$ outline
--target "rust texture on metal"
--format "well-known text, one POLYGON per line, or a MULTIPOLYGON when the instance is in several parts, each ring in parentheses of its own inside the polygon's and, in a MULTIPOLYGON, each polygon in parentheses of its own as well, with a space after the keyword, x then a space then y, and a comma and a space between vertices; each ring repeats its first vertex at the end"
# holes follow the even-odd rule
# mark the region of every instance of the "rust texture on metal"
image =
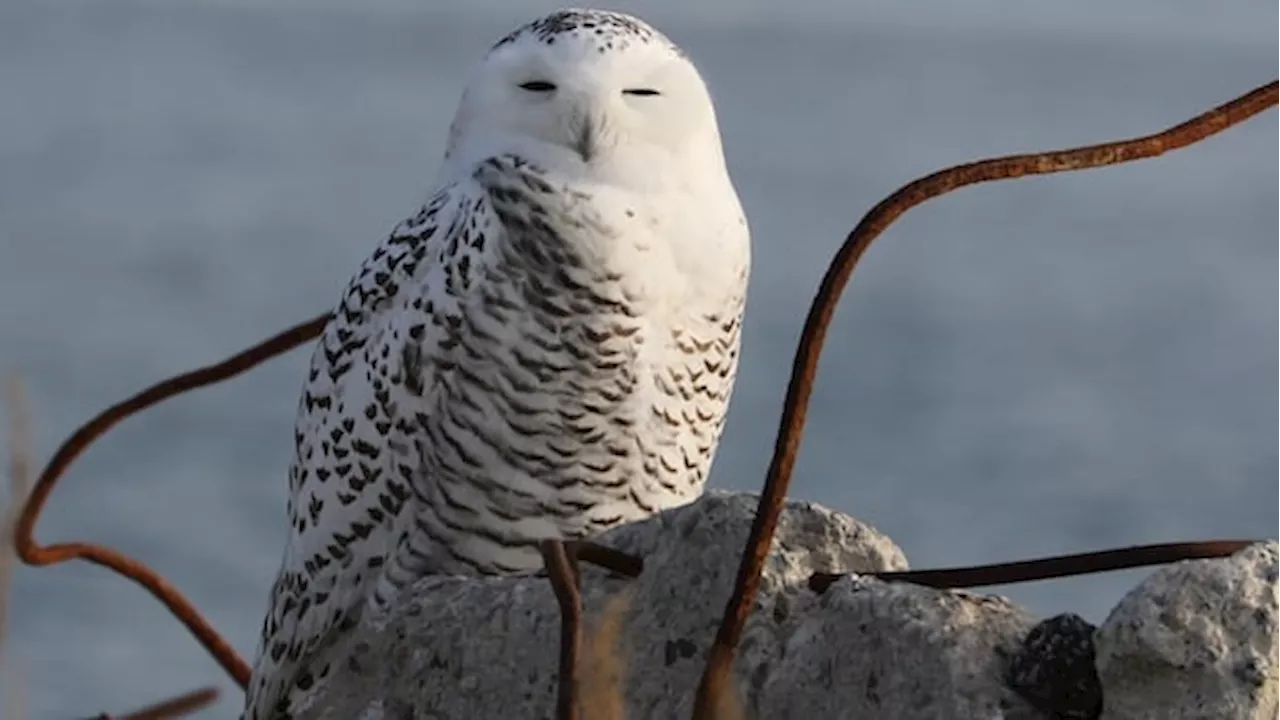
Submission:
POLYGON ((579 660, 582 650, 582 600, 580 592, 580 576, 576 554, 577 548, 575 543, 568 543, 557 540, 544 540, 539 546, 552 587, 559 606, 561 616, 558 690, 556 710, 556 720, 582 720, 582 713, 579 704, 579 660))
MULTIPOLYGON (((1014 584, 1172 563, 1186 560, 1217 558, 1229 556, 1259 541, 1239 539, 1144 545, 1012 562, 957 568, 871 573, 864 576, 891 582, 904 582, 941 589, 969 589, 986 586, 1014 584)), ((824 593, 834 582, 848 575, 835 573, 816 573, 809 578, 808 585, 813 592, 824 593)))
POLYGON ((189 715, 212 704, 220 694, 215 687, 206 687, 179 695, 131 712, 120 715, 102 714, 97 716, 92 720, 171 720, 189 715))
POLYGON ((186 693, 133 712, 123 716, 121 720, 164 720, 186 716, 213 703, 217 698, 219 693, 216 688, 208 687, 186 693))
POLYGON ((319 335, 330 316, 322 315, 278 334, 219 363, 166 379, 105 410, 83 425, 64 441, 47 464, 25 502, 14 529, 13 541, 17 555, 28 566, 45 566, 80 559, 105 567, 142 586, 163 604, 197 639, 243 689, 247 684, 250 673, 249 665, 182 593, 150 567, 110 547, 83 541, 41 545, 34 538, 35 525, 57 481, 89 445, 122 420, 176 395, 223 381, 250 369, 266 360, 286 352, 319 335))

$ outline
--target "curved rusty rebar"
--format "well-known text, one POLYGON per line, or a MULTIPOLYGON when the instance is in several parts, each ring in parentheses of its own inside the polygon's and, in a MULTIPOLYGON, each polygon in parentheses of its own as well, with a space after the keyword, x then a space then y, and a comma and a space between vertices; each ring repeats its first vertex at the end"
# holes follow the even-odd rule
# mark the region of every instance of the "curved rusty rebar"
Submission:
POLYGON ((761 571, 776 527, 799 448, 819 356, 840 295, 853 270, 873 241, 902 214, 927 200, 965 186, 991 181, 1099 167, 1153 157, 1204 139, 1253 116, 1278 103, 1276 80, 1181 124, 1155 134, 1133 139, 1058 151, 1010 156, 969 163, 942 170, 904 185, 869 211, 844 241, 825 274, 808 313, 795 356, 773 454, 757 510, 736 579, 735 589, 726 607, 699 686, 693 716, 699 720, 709 720, 717 703, 716 693, 729 686, 735 650, 757 594, 761 571))
MULTIPOLYGON (((866 573, 862 575, 888 582, 904 582, 941 589, 954 589, 1013 584, 1172 563, 1186 560, 1224 558, 1262 540, 1224 539, 1218 540, 1151 544, 1019 561, 966 567, 866 573)), ((814 573, 808 581, 810 589, 820 594, 841 578, 848 577, 850 573, 814 573)))
POLYGON ((282 332, 221 362, 167 379, 105 410, 83 425, 60 446, 44 469, 26 501, 14 529, 14 543, 18 557, 27 565, 44 566, 80 559, 108 568, 140 585, 156 598, 195 635, 197 639, 243 689, 248 683, 250 667, 231 646, 178 590, 151 568, 112 548, 88 542, 73 542, 42 546, 34 540, 34 529, 40 514, 57 481, 90 444, 123 419, 176 395, 228 379, 318 336, 331 315, 325 314, 282 332))

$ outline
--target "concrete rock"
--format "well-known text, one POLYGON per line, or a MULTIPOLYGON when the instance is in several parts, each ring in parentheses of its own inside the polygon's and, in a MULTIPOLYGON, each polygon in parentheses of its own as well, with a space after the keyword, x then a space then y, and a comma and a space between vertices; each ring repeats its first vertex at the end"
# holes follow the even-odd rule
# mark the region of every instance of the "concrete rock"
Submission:
POLYGON ((1103 689, 1104 719, 1274 719, 1277 715, 1277 543, 1255 544, 1228 558, 1182 562, 1156 571, 1126 595, 1096 633, 1097 668, 1103 689))
MULTIPOLYGON (((806 586, 812 572, 852 573, 907 569, 904 555, 890 540, 865 524, 810 503, 790 502, 783 512, 763 577, 758 600, 740 645, 735 672, 743 718, 977 719, 1024 720, 1096 716, 1097 690, 1087 623, 1064 616, 1040 623, 1002 598, 889 583, 855 575, 836 582, 820 596, 806 586), (1083 681, 1062 684, 1061 668, 1083 681)), ((436 576, 419 582, 384 616, 365 618, 325 654, 336 662, 313 706, 298 714, 298 720, 368 718, 540 719, 554 717, 560 613, 546 577, 465 578, 436 576)), ((705 659, 729 595, 756 506, 755 495, 710 492, 695 503, 610 532, 599 542, 644 557, 646 571, 633 581, 584 565, 585 657, 580 669, 587 720, 688 718, 705 659)), ((1132 714, 1154 700, 1172 707, 1169 688, 1193 687, 1209 708, 1232 708, 1250 686, 1258 708, 1275 699, 1275 594, 1275 544, 1226 560, 1176 566, 1158 573, 1159 608, 1183 607, 1184 618, 1160 633, 1152 626, 1163 616, 1125 607, 1151 605, 1131 594, 1098 634, 1098 651, 1107 697, 1108 717, 1209 717, 1174 713, 1132 714), (1155 671, 1143 653, 1161 647, 1155 671), (1186 655, 1171 659, 1177 633, 1186 655), (1182 678, 1194 662, 1193 679, 1182 678)))
MULTIPOLYGON (((552 718, 557 674, 559 611, 546 578, 437 578, 421 580, 385 618, 368 618, 330 653, 343 658, 307 718, 355 718, 379 699, 384 718, 528 718, 552 718)), ((582 668, 602 677, 582 679, 589 693, 616 675, 628 718, 687 717, 703 664, 731 589, 756 506, 755 496, 710 492, 697 502, 606 533, 598 542, 644 557, 646 571, 634 581, 620 580, 590 566, 583 566, 583 587, 589 660, 582 668), (612 623, 613 633, 594 629, 612 623)), ((820 601, 805 585, 810 573, 907 569, 905 557, 893 543, 874 529, 814 504, 793 502, 783 512, 761 583, 760 600, 744 634, 737 669, 745 693, 762 683, 787 638, 787 627, 820 601)))
POLYGON ((754 706, 760 718, 854 718, 871 720, 908 718, 1034 720, 1044 717, 1005 686, 1006 658, 1013 653, 1034 622, 1026 613, 1001 598, 958 592, 944 592, 906 584, 889 584, 872 579, 852 578, 834 583, 791 632, 782 657, 776 661, 754 706))

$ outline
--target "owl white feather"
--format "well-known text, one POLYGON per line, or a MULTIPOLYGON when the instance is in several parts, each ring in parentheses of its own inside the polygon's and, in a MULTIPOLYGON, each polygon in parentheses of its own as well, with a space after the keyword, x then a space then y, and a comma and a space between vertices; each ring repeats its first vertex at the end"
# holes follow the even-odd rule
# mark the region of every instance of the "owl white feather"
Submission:
POLYGON ((636 17, 596 10, 564 10, 525 25, 498 42, 473 72, 453 122, 437 189, 416 215, 398 225, 352 278, 316 348, 299 408, 287 512, 292 529, 271 595, 244 713, 251 720, 290 718, 308 705, 331 669, 316 653, 368 606, 376 608, 425 574, 522 574, 542 568, 535 542, 545 538, 581 538, 695 499, 702 492, 720 436, 737 368, 750 256, 748 226, 727 171, 712 100, 696 68, 672 42, 636 17))

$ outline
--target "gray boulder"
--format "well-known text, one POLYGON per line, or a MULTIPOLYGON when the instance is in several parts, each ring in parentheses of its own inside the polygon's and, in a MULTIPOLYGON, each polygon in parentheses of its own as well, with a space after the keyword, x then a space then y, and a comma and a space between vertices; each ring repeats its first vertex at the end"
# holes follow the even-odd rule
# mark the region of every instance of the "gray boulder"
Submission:
POLYGON ((1037 720, 1044 717, 1008 688, 1004 680, 1008 658, 1035 622, 1023 611, 1002 598, 959 592, 942 592, 916 586, 854 578, 835 583, 790 631, 783 651, 764 680, 757 702, 748 704, 759 718, 855 718, 878 719, 927 718, 1037 720))
MULTIPOLYGON (((819 597, 806 584, 809 574, 906 569, 906 558, 891 540, 860 522, 809 502, 790 502, 783 512, 754 611, 742 640, 736 668, 742 715, 753 717, 856 717, 860 719, 1041 717, 1004 686, 1005 659, 1034 622, 1005 600, 856 578, 841 580, 819 597)), ((417 584, 385 618, 367 618, 329 653, 343 660, 324 683, 324 692, 303 716, 334 720, 365 716, 465 719, 539 719, 552 716, 556 696, 559 613, 547 578, 428 578, 417 584)), ((587 565, 582 572, 586 625, 586 661, 582 664, 586 717, 593 720, 688 717, 704 661, 729 595, 755 510, 756 496, 711 491, 700 500, 606 534, 599 542, 644 557, 645 573, 635 580, 619 579, 587 565)))
POLYGON ((1126 595, 1095 634, 1098 673, 1103 689, 1104 719, 1182 718, 1272 720, 1277 717, 1277 543, 1252 545, 1229 558, 1183 562, 1157 570, 1126 595))
MULTIPOLYGON (((818 596, 806 584, 814 572, 852 573, 907 569, 903 553, 887 538, 863 523, 811 503, 789 502, 783 513, 761 583, 759 598, 740 645, 736 667, 738 718, 999 718, 1003 720, 1098 716, 1094 708, 1083 715, 1053 712, 1044 699, 1061 696, 1098 704, 1088 625, 1081 620, 1046 627, 1003 598, 890 583, 851 574, 818 596), (1061 674, 1058 663, 1083 679, 1066 691, 1054 684, 1061 674), (1048 642, 1067 631, 1070 643, 1048 642)), ((325 653, 337 661, 314 702, 298 719, 388 718, 545 719, 554 717, 559 625, 557 602, 545 577, 470 578, 438 577, 419 581, 385 616, 367 617, 325 653)), ((757 502, 754 495, 710 492, 695 503, 613 531, 598 540, 603 544, 644 557, 645 573, 630 581, 584 564, 585 652, 581 678, 586 720, 688 718, 703 665, 732 586, 757 502)), ((1264 649, 1275 642, 1275 595, 1250 591, 1231 601, 1250 606, 1268 602, 1269 623, 1217 622, 1225 642, 1264 649)), ((1115 685, 1117 665, 1100 668, 1107 691, 1161 694, 1177 673, 1157 674, 1146 687, 1115 685)), ((1268 678, 1274 708, 1275 666, 1264 651, 1255 658, 1256 675, 1268 678)), ((1123 666, 1126 660, 1100 632, 1097 654, 1123 666)), ((1222 588, 1247 589, 1240 570, 1224 570, 1222 588)), ((1205 693, 1239 691, 1205 679, 1192 684, 1205 693)), ((1125 707, 1108 703, 1108 718, 1135 717, 1125 707)), ((1276 557, 1274 543, 1259 551, 1267 559, 1274 580, 1276 557)), ((1240 559, 1202 562, 1227 567, 1240 559)), ((1205 717, 1165 712, 1158 717, 1205 717)))

